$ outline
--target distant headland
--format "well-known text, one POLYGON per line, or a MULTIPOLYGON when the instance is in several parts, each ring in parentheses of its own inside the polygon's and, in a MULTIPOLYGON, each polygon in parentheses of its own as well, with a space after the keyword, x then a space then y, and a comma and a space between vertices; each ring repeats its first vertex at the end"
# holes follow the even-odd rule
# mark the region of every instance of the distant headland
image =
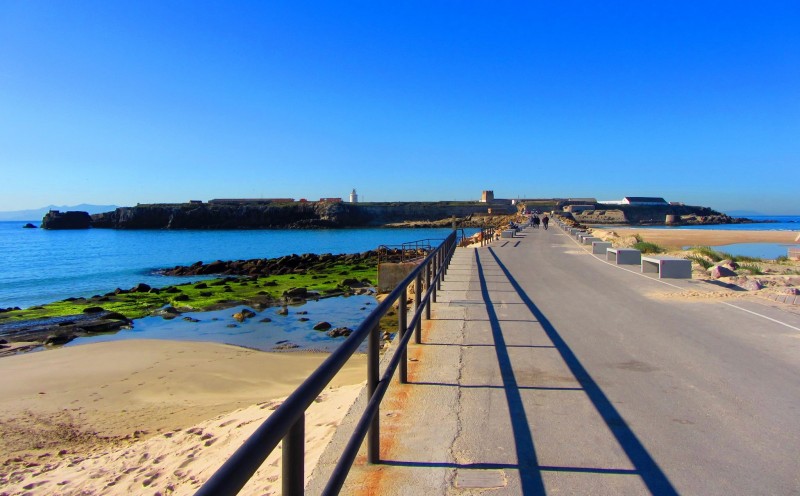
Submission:
POLYGON ((652 197, 626 197, 618 201, 599 201, 591 198, 497 199, 491 191, 483 191, 479 201, 402 202, 358 202, 354 191, 348 203, 339 198, 322 198, 318 201, 288 198, 214 199, 207 202, 193 200, 183 203, 138 204, 132 207, 118 207, 112 211, 90 215, 85 212, 60 212, 54 209, 45 215, 41 227, 48 229, 83 229, 89 227, 115 229, 200 229, 211 230, 234 229, 301 229, 379 227, 478 227, 496 225, 508 221, 508 217, 532 211, 557 212, 584 224, 654 225, 715 224, 745 222, 749 220, 734 218, 707 207, 691 206, 652 197))

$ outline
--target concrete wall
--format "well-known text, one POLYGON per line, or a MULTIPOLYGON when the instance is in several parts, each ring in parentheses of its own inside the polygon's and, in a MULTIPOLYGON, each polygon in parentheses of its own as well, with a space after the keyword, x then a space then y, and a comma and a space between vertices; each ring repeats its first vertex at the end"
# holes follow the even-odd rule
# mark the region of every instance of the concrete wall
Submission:
POLYGON ((378 264, 378 291, 382 293, 391 291, 418 266, 418 262, 410 262, 394 263, 387 262, 378 264))

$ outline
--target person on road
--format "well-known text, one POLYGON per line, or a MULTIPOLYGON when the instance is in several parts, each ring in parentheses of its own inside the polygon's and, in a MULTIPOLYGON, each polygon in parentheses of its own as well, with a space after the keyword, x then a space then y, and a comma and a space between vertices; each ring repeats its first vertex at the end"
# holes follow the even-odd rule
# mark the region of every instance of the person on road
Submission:
POLYGON ((545 230, 549 229, 548 228, 549 219, 547 215, 548 214, 544 214, 541 220, 542 223, 545 230))

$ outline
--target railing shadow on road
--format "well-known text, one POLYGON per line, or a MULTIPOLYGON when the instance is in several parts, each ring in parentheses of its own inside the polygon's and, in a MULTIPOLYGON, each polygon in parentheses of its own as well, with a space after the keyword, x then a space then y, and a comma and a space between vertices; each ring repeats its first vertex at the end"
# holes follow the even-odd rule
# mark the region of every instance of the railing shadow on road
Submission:
MULTIPOLYGON (((567 366, 635 468, 631 473, 639 476, 652 494, 659 495, 678 495, 677 491, 653 458, 596 382, 591 376, 552 324, 526 293, 490 246, 488 251, 535 318, 539 321, 545 333, 555 346, 567 366)), ((517 430, 523 435, 517 439, 518 451, 522 449, 523 454, 533 449, 533 442, 523 411, 516 413, 511 400, 516 404, 518 395, 509 394, 510 390, 516 383, 512 380, 508 385, 507 395, 512 416, 523 415, 519 421, 512 418, 516 438, 517 430), (525 428, 515 426, 524 422, 525 428)), ((508 361, 499 327, 493 322, 492 327, 493 334, 499 335, 500 340, 496 342, 501 368, 511 366, 504 363, 508 361)), ((487 289, 485 294, 491 319, 493 313, 492 306, 487 289)), ((481 270, 480 257, 476 251, 479 275, 481 270)), ((539 474, 545 467, 539 467, 535 473, 539 474)), ((484 288, 485 282, 481 277, 481 287, 484 288)), ((506 380, 505 370, 502 377, 506 380)), ((513 370, 510 375, 513 379, 513 370)))
POLYGON ((501 377, 510 415, 510 419, 515 442, 515 447, 521 486, 523 494, 530 495, 542 495, 546 494, 540 466, 537 457, 532 434, 520 392, 520 387, 517 383, 503 333, 489 293, 487 282, 485 278, 479 253, 476 249, 475 256, 481 291, 488 316, 501 377))

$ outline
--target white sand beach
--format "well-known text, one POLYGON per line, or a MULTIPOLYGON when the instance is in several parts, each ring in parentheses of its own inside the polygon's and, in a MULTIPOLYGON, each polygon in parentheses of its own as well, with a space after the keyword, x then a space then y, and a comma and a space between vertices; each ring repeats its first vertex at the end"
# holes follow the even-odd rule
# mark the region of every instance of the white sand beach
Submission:
MULTIPOLYGON (((220 344, 147 340, 92 344, 0 358, 0 494, 142 494, 193 494, 265 418, 328 356, 324 354, 292 353, 269 353, 220 344)), ((366 373, 366 358, 355 355, 307 413, 307 475, 360 390, 366 373)), ((279 491, 280 450, 275 451, 242 494, 267 494, 279 491)))

